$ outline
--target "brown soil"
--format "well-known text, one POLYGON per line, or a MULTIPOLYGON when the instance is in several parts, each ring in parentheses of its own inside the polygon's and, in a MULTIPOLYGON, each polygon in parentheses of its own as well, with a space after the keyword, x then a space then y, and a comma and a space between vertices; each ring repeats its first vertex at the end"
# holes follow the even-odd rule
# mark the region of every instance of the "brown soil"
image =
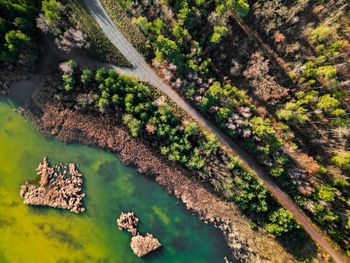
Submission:
MULTIPOLYGON (((222 230, 232 251, 233 257, 242 262, 294 262, 293 257, 269 234, 265 230, 253 231, 249 226, 249 221, 234 203, 220 197, 211 191, 198 181, 193 180, 194 176, 188 171, 152 151, 149 145, 139 138, 133 138, 118 120, 111 119, 106 116, 95 113, 85 113, 72 109, 67 109, 61 105, 54 93, 55 88, 43 86, 35 95, 28 107, 39 130, 48 137, 53 136, 66 143, 80 143, 95 146, 116 153, 125 165, 134 165, 140 173, 149 175, 183 202, 187 208, 192 210, 203 220, 208 223, 212 223, 222 230)), ((319 262, 327 262, 324 258, 319 262)))

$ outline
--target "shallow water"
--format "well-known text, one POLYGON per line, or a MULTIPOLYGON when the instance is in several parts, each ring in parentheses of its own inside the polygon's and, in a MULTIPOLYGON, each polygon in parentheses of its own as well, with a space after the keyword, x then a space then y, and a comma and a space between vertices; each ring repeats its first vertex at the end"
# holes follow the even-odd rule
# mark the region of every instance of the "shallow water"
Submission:
POLYGON ((0 262, 37 262, 124 262, 223 262, 223 258, 230 253, 220 232, 212 226, 206 225, 191 214, 161 187, 151 180, 138 174, 135 170, 124 166, 115 155, 89 147, 80 145, 66 145, 54 139, 49 140, 40 135, 30 123, 14 111, 10 100, 0 100, 0 262), (77 215, 64 210, 42 207, 31 207, 23 204, 19 192, 19 186, 27 180, 36 179, 36 168, 46 155, 51 164, 59 162, 75 162, 85 178, 84 188, 87 195, 84 200, 87 212, 77 215), (133 254, 129 244, 130 234, 117 229, 116 219, 122 211, 134 210, 141 222, 139 229, 141 233, 152 232, 164 246, 157 252, 142 259, 133 254))

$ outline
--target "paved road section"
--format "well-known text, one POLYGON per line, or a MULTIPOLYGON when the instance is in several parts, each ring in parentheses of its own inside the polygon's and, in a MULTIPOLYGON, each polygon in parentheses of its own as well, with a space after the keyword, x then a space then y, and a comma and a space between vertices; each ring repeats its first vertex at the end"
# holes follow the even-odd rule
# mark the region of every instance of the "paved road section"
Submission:
POLYGON ((266 186, 273 194, 283 206, 291 212, 299 223, 307 232, 315 242, 316 242, 338 263, 345 262, 349 262, 345 256, 339 255, 329 243, 311 223, 308 218, 294 203, 289 196, 282 191, 271 179, 267 173, 258 165, 255 159, 241 148, 231 139, 218 129, 217 126, 207 119, 179 96, 173 89, 160 79, 152 69, 148 65, 143 57, 126 39, 113 23, 106 12, 99 0, 84 0, 92 15, 98 23, 101 28, 110 40, 133 66, 133 68, 123 68, 109 64, 109 68, 113 68, 122 74, 133 76, 150 83, 158 88, 166 94, 184 110, 190 115, 199 123, 208 130, 215 134, 224 145, 228 147, 244 161, 263 180, 266 186))

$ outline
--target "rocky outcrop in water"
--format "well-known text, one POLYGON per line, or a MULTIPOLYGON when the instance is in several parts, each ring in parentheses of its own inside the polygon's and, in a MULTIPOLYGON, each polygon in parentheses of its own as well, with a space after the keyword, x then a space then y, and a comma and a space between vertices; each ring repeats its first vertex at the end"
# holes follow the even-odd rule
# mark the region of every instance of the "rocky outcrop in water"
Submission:
POLYGON ((28 181, 21 185, 20 190, 20 194, 24 199, 25 204, 37 206, 46 206, 70 210, 71 212, 78 213, 86 211, 83 206, 82 201, 85 195, 82 190, 83 181, 82 174, 77 169, 74 163, 70 163, 67 165, 58 164, 52 167, 50 166, 46 157, 45 156, 43 162, 39 164, 37 169, 40 176, 40 181, 38 185, 29 183, 28 181))
POLYGON ((161 243, 151 234, 147 233, 147 235, 143 236, 139 234, 135 236, 134 235, 131 239, 130 245, 134 253, 139 257, 145 256, 146 255, 152 251, 153 251, 161 247, 161 243))
POLYGON ((142 236, 142 235, 138 233, 137 227, 140 220, 135 216, 134 212, 125 212, 127 213, 122 212, 120 216, 117 220, 118 228, 121 230, 126 230, 132 234, 130 245, 133 251, 136 255, 140 257, 144 256, 153 251, 161 247, 161 243, 151 234, 147 233, 146 236, 142 236))
POLYGON ((137 228, 139 221, 139 219, 135 216, 134 212, 130 212, 124 213, 122 212, 120 216, 117 220, 117 222, 119 230, 126 230, 132 234, 134 236, 138 233, 137 228))

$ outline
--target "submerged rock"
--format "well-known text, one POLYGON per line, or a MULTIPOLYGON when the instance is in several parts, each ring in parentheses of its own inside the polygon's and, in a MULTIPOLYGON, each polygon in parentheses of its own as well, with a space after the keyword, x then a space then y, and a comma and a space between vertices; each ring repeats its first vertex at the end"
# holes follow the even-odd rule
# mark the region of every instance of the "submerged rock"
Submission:
POLYGON ((77 169, 74 163, 69 163, 69 166, 60 164, 53 167, 50 166, 46 157, 45 156, 43 162, 39 164, 37 169, 40 176, 40 181, 38 185, 29 183, 28 181, 21 185, 20 190, 20 194, 24 199, 24 204, 39 206, 46 206, 70 210, 71 212, 78 213, 86 211, 83 206, 82 201, 85 195, 82 190, 83 179, 81 174, 77 169))
POLYGON ((122 212, 120 216, 117 220, 118 228, 121 230, 126 230, 132 234, 133 236, 137 235, 137 228, 139 221, 139 219, 135 216, 134 212, 130 212, 124 213, 122 212))
POLYGON ((132 237, 130 245, 135 254, 139 257, 145 256, 147 254, 161 247, 161 243, 151 234, 147 233, 146 237, 141 235, 140 234, 132 237))

